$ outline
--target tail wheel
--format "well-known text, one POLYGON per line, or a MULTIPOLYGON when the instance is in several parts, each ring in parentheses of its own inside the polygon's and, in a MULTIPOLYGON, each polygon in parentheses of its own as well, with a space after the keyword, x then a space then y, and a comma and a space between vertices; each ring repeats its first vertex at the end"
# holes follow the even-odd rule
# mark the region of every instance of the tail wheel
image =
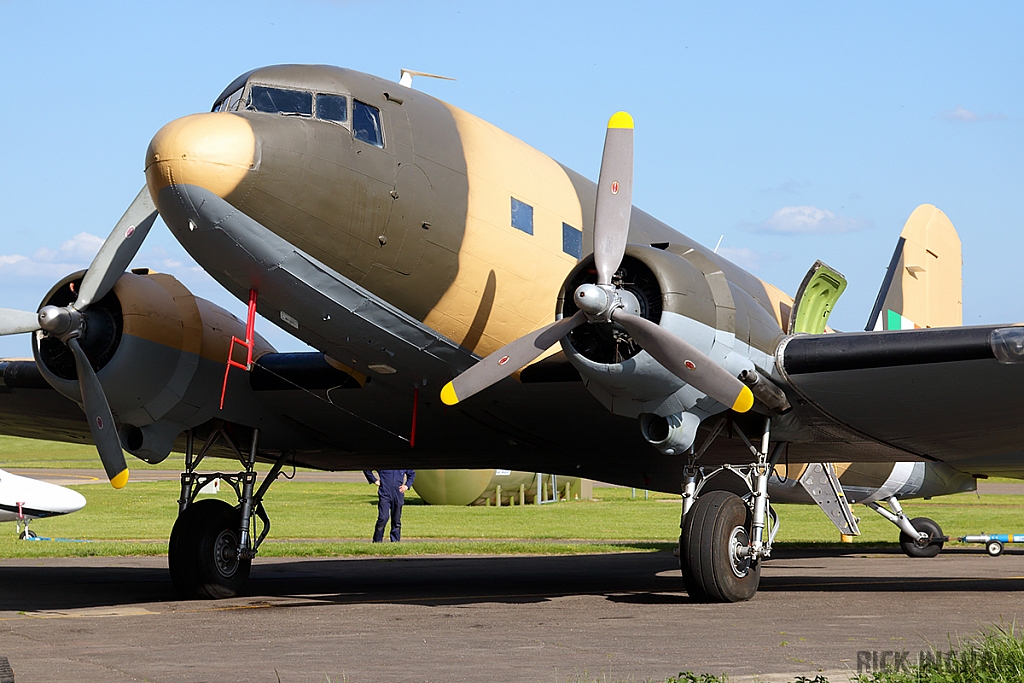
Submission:
POLYGON ((923 540, 915 539, 901 531, 900 538, 900 544, 903 551, 908 557, 915 557, 928 558, 937 556, 943 548, 944 538, 941 528, 933 519, 922 517, 911 519, 912 526, 919 531, 928 534, 928 538, 923 540))
POLYGON ((680 543, 680 565, 687 591, 694 600, 702 602, 736 602, 748 600, 754 596, 759 586, 760 564, 744 557, 742 551, 749 546, 749 532, 752 520, 750 510, 740 497, 728 491, 711 491, 698 498, 684 520, 680 543))
POLYGON ((237 557, 239 518, 240 511, 224 501, 216 499, 205 499, 192 504, 178 517, 172 530, 168 552, 168 565, 176 591, 185 597, 227 598, 237 596, 248 579, 251 567, 251 559, 241 559, 237 557))
POLYGON ((986 550, 989 555, 993 557, 996 557, 1002 554, 1004 548, 1002 542, 995 540, 990 540, 986 546, 986 550))

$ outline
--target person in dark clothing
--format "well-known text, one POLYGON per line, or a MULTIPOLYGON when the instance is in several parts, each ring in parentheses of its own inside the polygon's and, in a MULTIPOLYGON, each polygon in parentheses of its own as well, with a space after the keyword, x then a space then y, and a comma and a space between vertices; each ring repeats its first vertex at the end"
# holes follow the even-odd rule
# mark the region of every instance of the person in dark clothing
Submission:
POLYGON ((377 470, 378 477, 374 477, 374 470, 365 470, 364 475, 369 483, 378 485, 378 515, 373 536, 373 543, 383 542, 384 529, 391 518, 390 542, 400 542, 401 532, 401 517, 405 491, 412 487, 415 477, 415 470, 377 470))

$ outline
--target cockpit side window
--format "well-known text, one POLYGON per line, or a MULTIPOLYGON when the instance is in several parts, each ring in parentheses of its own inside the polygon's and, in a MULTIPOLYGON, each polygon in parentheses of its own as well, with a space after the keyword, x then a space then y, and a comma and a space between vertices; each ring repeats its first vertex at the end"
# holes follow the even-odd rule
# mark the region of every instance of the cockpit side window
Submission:
POLYGON ((244 88, 239 88, 219 102, 213 109, 214 112, 227 111, 235 111, 239 110, 242 95, 244 88))
POLYGON ((384 143, 379 109, 354 99, 353 104, 353 134, 356 139, 378 147, 383 148, 384 143))
POLYGON ((308 92, 263 86, 253 85, 250 89, 249 97, 246 108, 254 111, 287 115, 311 117, 313 108, 312 93, 308 92))
POLYGON ((348 113, 347 98, 344 96, 328 94, 317 94, 316 99, 316 118, 337 123, 346 123, 348 120, 348 113))

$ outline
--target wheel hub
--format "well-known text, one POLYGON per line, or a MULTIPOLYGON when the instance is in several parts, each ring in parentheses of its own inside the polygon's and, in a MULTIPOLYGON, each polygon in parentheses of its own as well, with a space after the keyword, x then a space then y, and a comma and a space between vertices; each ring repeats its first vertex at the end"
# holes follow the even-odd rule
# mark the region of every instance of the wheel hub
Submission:
POLYGON ((231 530, 225 529, 218 534, 214 546, 214 563, 219 573, 226 578, 231 578, 237 572, 239 564, 238 553, 238 542, 236 534, 231 530))
POLYGON ((737 526, 732 531, 729 538, 729 548, 730 566, 734 574, 739 578, 743 578, 749 573, 751 562, 749 548, 749 537, 746 529, 742 526, 737 526))

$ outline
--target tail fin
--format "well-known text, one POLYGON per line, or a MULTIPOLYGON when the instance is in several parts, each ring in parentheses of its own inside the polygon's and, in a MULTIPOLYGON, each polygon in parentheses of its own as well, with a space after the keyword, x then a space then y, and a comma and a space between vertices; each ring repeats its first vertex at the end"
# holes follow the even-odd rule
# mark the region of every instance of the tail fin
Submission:
POLYGON ((961 241, 953 225, 944 212, 929 203, 916 208, 905 224, 868 321, 866 330, 890 330, 958 326, 962 325, 962 264, 961 241))

